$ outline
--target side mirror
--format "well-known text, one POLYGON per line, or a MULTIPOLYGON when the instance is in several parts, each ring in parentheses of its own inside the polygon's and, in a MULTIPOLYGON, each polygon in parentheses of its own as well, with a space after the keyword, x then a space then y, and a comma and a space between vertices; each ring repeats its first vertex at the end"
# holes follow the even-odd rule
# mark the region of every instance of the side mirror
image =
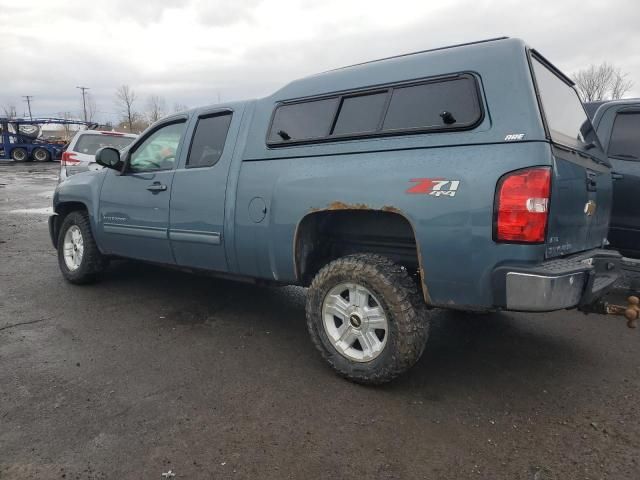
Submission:
POLYGON ((103 147, 96 152, 95 157, 95 162, 100 165, 104 167, 109 168, 116 170, 121 170, 123 166, 123 162, 121 160, 119 151, 117 149, 110 147, 103 147))

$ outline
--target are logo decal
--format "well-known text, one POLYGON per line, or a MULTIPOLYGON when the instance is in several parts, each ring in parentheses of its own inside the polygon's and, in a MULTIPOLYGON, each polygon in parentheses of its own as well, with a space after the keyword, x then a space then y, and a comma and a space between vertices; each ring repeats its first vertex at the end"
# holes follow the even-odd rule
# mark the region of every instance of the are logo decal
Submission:
POLYGON ((512 141, 523 140, 525 136, 525 134, 523 133, 519 133, 515 134, 508 134, 506 135, 504 140, 507 141, 512 141))
POLYGON ((455 197, 460 184, 460 180, 452 180, 440 178, 416 178, 409 181, 416 184, 406 191, 407 194, 423 194, 438 197, 455 197))

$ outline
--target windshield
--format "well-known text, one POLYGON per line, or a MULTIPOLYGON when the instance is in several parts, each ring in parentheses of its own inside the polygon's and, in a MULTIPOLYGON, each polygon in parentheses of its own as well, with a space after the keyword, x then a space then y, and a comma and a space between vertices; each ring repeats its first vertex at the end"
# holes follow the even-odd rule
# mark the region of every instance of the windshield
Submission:
POLYGON ((599 145, 597 138, 576 91, 559 76, 534 57, 532 59, 534 74, 544 113, 551 137, 554 142, 580 149, 585 150, 599 145), (595 145, 588 146, 592 141, 595 145))
POLYGON ((131 144, 135 138, 104 134, 85 134, 80 136, 76 144, 72 150, 76 152, 89 155, 95 155, 98 149, 105 147, 112 147, 121 150, 131 144))

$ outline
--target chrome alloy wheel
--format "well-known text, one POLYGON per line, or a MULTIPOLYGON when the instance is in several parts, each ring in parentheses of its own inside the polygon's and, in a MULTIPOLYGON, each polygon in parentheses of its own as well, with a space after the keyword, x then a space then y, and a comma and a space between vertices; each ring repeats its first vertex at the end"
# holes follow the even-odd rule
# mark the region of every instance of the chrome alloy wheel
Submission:
POLYGON ((353 283, 341 283, 330 290, 323 301, 322 312, 323 326, 329 340, 335 349, 347 359, 358 362, 368 362, 378 357, 385 347, 389 330, 387 317, 380 303, 368 289, 361 285, 353 283))
POLYGON ((70 271, 74 271, 78 269, 82 262, 84 249, 83 238, 80 228, 76 225, 72 225, 67 231, 64 238, 63 248, 64 250, 64 260, 67 267, 70 271))

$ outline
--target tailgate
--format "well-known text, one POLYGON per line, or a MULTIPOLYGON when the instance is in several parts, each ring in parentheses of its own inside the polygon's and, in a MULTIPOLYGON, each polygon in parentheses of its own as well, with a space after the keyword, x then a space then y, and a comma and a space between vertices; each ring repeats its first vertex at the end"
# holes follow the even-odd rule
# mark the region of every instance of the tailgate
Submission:
POLYGON ((605 246, 607 238, 612 200, 612 180, 609 168, 581 154, 554 147, 554 170, 551 193, 547 241, 546 257, 550 258, 605 246))

